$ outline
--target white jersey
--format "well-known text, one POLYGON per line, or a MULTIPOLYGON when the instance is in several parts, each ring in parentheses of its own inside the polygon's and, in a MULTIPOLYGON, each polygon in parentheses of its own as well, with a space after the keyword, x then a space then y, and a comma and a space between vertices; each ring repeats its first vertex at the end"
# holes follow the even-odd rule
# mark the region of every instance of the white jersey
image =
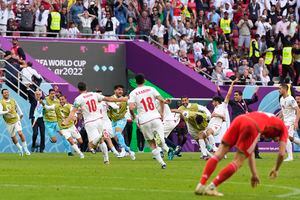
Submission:
POLYGON ((105 120, 110 120, 107 114, 109 107, 107 103, 108 102, 103 102, 103 101, 98 104, 99 106, 101 116, 102 114, 102 119, 105 120))
MULTIPOLYGON (((224 116, 225 119, 226 116, 227 104, 223 102, 223 103, 220 104, 215 107, 213 113, 217 113, 216 114, 224 116)), ((223 122, 223 119, 219 117, 212 117, 209 123, 216 124, 221 126, 223 122)))
POLYGON ((152 87, 146 86, 140 86, 142 87, 138 87, 131 92, 129 96, 129 103, 135 103, 135 104, 137 108, 137 112, 139 117, 137 122, 141 125, 151 121, 155 119, 161 118, 160 114, 156 107, 155 103, 156 97, 160 96, 160 95, 157 90, 152 87))
POLYGON ((75 100, 73 105, 74 107, 82 110, 82 114, 84 119, 85 124, 102 118, 103 117, 100 111, 99 102, 103 100, 104 96, 97 93, 91 92, 86 92, 88 93, 83 93, 78 96, 75 100))
MULTIPOLYGON (((168 104, 164 104, 164 110, 163 121, 177 121, 179 114, 175 113, 172 113, 170 108, 168 104)), ((156 102, 157 109, 160 110, 161 108, 160 109, 160 104, 158 100, 156 102)))
POLYGON ((280 98, 280 105, 282 110, 283 120, 285 124, 287 124, 294 123, 296 119, 296 109, 298 106, 296 100, 290 95, 285 98, 283 97, 280 98))

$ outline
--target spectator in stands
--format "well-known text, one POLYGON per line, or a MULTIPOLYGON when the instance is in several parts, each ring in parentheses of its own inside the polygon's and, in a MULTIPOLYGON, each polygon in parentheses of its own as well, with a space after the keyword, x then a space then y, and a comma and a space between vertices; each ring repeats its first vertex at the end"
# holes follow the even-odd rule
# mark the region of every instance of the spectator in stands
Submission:
POLYGON ((89 14, 89 13, 86 9, 83 13, 78 15, 79 18, 81 22, 82 27, 82 31, 81 32, 83 36, 83 37, 90 38, 92 33, 92 30, 91 25, 94 19, 96 19, 96 16, 94 15, 89 14))
POLYGON ((279 19, 281 20, 276 23, 275 34, 278 35, 280 33, 282 33, 285 37, 288 33, 288 27, 290 23, 287 21, 285 16, 278 16, 278 20, 279 19))
POLYGON ((253 25, 252 21, 248 19, 248 14, 246 13, 245 12, 243 20, 242 18, 237 25, 239 29, 239 34, 238 49, 239 55, 242 55, 243 51, 242 50, 244 44, 245 46, 245 51, 243 52, 247 52, 248 51, 250 47, 251 33, 251 29, 253 26, 253 25))
POLYGON ((229 18, 229 14, 226 10, 224 13, 224 17, 220 19, 220 28, 222 29, 223 33, 228 41, 230 40, 230 35, 231 37, 233 27, 233 23, 231 19, 229 18))
POLYGON ((178 55, 180 48, 175 38, 172 38, 169 44, 168 49, 171 54, 172 57, 176 59, 178 59, 178 55))
POLYGON ((250 15, 250 19, 251 19, 253 24, 255 24, 256 20, 257 22, 258 17, 260 14, 260 7, 259 3, 256 2, 256 0, 251 0, 251 2, 248 6, 249 13, 250 15))
POLYGON ((136 23, 138 18, 137 18, 139 14, 138 7, 138 5, 133 2, 129 2, 127 13, 127 18, 132 17, 133 21, 134 22, 136 23))
POLYGON ((59 12, 59 8, 57 4, 53 4, 53 8, 49 14, 48 19, 49 32, 54 33, 47 36, 52 37, 58 37, 58 35, 61 29, 62 22, 62 18, 60 13, 59 12))
POLYGON ((5 3, 3 2, 1 2, 0 5, 0 32, 2 36, 6 36, 7 26, 8 21, 9 17, 8 19, 9 15, 8 10, 5 3))
POLYGON ((299 85, 298 82, 299 82, 300 68, 300 47, 299 42, 298 40, 294 47, 293 51, 294 59, 294 67, 296 74, 295 73, 295 78, 293 82, 293 83, 295 86, 299 85))
MULTIPOLYGON (((292 37, 291 38, 293 39, 294 42, 294 39, 296 32, 298 24, 295 20, 295 16, 294 15, 290 15, 289 18, 289 24, 287 28, 288 28, 288 35, 292 37)), ((298 36, 298 40, 300 39, 298 36)))
POLYGON ((164 25, 161 24, 161 20, 159 19, 157 19, 157 21, 155 25, 153 27, 150 33, 150 34, 153 38, 154 40, 160 44, 160 46, 163 46, 164 42, 164 35, 166 30, 164 25))
POLYGON ((103 27, 104 31, 104 34, 103 39, 114 39, 118 38, 116 36, 117 27, 119 26, 119 21, 114 17, 112 17, 110 12, 106 12, 106 17, 101 20, 100 22, 100 26, 103 27))
POLYGON ((212 6, 210 10, 212 11, 208 13, 207 17, 210 23, 220 24, 219 23, 220 19, 221 19, 220 15, 216 12, 216 10, 215 6, 212 6))
POLYGON ((250 43, 249 55, 250 61, 250 66, 252 66, 257 63, 260 56, 259 45, 258 47, 258 42, 260 38, 261 37, 257 34, 256 33, 255 38, 252 39, 250 43))
POLYGON ((188 52, 187 36, 188 35, 183 34, 180 38, 181 38, 179 44, 180 49, 186 53, 188 52))
POLYGON ((13 33, 19 31, 18 25, 17 25, 16 21, 12 18, 11 17, 8 21, 7 27, 7 31, 8 31, 6 35, 9 36, 13 36, 13 33))
POLYGON ((239 65, 239 63, 237 59, 237 55, 236 54, 232 54, 231 57, 229 53, 229 69, 231 69, 235 74, 238 73, 239 65))
MULTIPOLYGON (((24 5, 24 9, 19 10, 20 14, 20 31, 30 32, 33 31, 34 17, 34 13, 32 7, 27 3, 25 4, 24 5)), ((21 35, 27 36, 30 34, 28 33, 22 33, 21 35)))
POLYGON ((256 20, 255 25, 257 28, 256 35, 257 33, 260 37, 265 36, 266 36, 267 32, 271 31, 272 30, 272 26, 266 21, 266 16, 262 15, 264 16, 259 16, 257 22, 256 20))
POLYGON ((262 79, 263 70, 267 71, 268 74, 268 72, 267 68, 264 62, 264 59, 261 57, 260 56, 258 63, 255 64, 253 68, 254 68, 254 72, 253 77, 256 81, 261 81, 262 79))
POLYGON ((243 75, 245 70, 248 70, 249 68, 248 62, 247 59, 243 59, 241 62, 241 64, 238 68, 238 72, 239 76, 243 75))
POLYGON ((69 38, 77 38, 77 37, 80 33, 80 32, 77 27, 75 23, 74 22, 70 22, 70 27, 68 28, 68 32, 67 34, 69 38))
POLYGON ((17 38, 13 38, 12 41, 12 45, 11 52, 14 58, 18 60, 26 60, 26 56, 24 50, 23 51, 22 47, 19 46, 19 43, 17 38))
POLYGON ((214 68, 214 64, 212 62, 211 57, 211 53, 212 55, 211 51, 205 51, 207 50, 203 51, 203 58, 200 59, 201 63, 202 66, 207 69, 207 73, 210 74, 211 74, 214 68))
POLYGON ((205 48, 206 47, 202 44, 204 43, 201 43, 201 40, 199 36, 198 35, 195 39, 195 40, 193 44, 194 60, 197 61, 201 59, 202 57, 202 53, 205 48))
POLYGON ((36 10, 35 15, 35 25, 34 30, 36 38, 37 37, 46 37, 46 35, 48 23, 49 10, 45 10, 44 6, 40 4, 39 9, 36 10))
POLYGON ((89 7, 88 9, 88 13, 94 16, 96 16, 96 18, 94 18, 91 24, 91 29, 94 30, 95 28, 99 23, 98 17, 97 19, 99 9, 97 5, 96 6, 95 1, 90 1, 89 7))
POLYGON ((271 80, 268 74, 268 70, 266 69, 265 68, 262 72, 261 81, 262 85, 265 86, 269 85, 269 84, 271 80))
POLYGON ((139 18, 138 22, 139 32, 140 35, 150 35, 150 32, 152 28, 151 27, 151 20, 148 16, 148 12, 144 10, 143 9, 142 14, 139 18))
POLYGON ((223 68, 222 66, 222 62, 218 61, 216 66, 212 73, 212 81, 216 83, 215 84, 219 85, 223 85, 224 81, 228 79, 227 78, 224 74, 222 68, 223 68))
POLYGON ((283 34, 280 34, 279 37, 281 37, 281 40, 283 44, 282 55, 282 75, 280 78, 280 82, 283 82, 289 73, 291 80, 294 80, 294 71, 292 67, 293 59, 293 54, 292 56, 293 49, 293 45, 291 39, 292 38, 288 35, 285 37, 283 37, 283 34))
POLYGON ((60 37, 64 38, 68 37, 68 31, 69 19, 67 11, 67 7, 62 7, 62 9, 60 13, 61 18, 60 21, 60 26, 61 28, 59 33, 60 35, 60 37))
POLYGON ((96 25, 95 29, 93 30, 93 34, 95 39, 100 39, 101 37, 101 32, 100 25, 96 25))
POLYGON ((132 38, 136 35, 137 29, 136 23, 134 22, 132 17, 128 17, 128 23, 126 23, 125 30, 125 34, 127 35, 134 36, 129 38, 132 38))
POLYGON ((127 21, 127 12, 128 12, 126 7, 123 3, 123 0, 117 0, 116 4, 115 2, 114 10, 114 14, 118 21, 119 21, 119 25, 117 29, 117 34, 121 34, 120 35, 124 34, 125 28, 127 21))
POLYGON ((77 25, 77 28, 78 26, 80 31, 82 27, 81 25, 81 21, 78 16, 78 15, 83 13, 84 11, 83 0, 76 0, 76 3, 72 5, 69 12, 71 21, 76 25, 77 25))
POLYGON ((33 112, 32 116, 30 115, 29 117, 31 120, 33 132, 32 137, 32 144, 31 151, 33 152, 37 151, 37 150, 39 146, 39 152, 42 153, 44 152, 45 146, 45 126, 43 118, 43 107, 40 103, 42 96, 42 92, 38 90, 35 93, 35 97, 34 102, 32 102, 31 106, 34 112, 33 112), (37 146, 36 141, 38 133, 40 133, 40 144, 38 145, 37 146))

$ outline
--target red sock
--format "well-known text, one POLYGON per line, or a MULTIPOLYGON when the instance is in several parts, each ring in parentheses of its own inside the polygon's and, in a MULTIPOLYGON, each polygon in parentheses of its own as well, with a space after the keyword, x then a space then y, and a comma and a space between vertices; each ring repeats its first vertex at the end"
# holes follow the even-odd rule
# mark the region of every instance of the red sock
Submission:
POLYGON ((229 178, 238 170, 238 168, 234 162, 232 162, 229 164, 224 168, 222 170, 218 175, 213 181, 213 183, 216 187, 229 178))
POLYGON ((216 168, 217 165, 219 161, 219 158, 216 156, 214 156, 210 158, 207 162, 201 177, 200 182, 203 185, 205 185, 207 181, 216 168))

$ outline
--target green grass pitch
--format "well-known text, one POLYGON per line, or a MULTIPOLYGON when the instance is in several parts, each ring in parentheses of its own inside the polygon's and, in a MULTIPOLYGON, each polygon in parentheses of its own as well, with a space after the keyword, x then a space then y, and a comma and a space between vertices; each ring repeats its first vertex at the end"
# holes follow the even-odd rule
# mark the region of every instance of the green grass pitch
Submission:
MULTIPOLYGON (((10 200, 39 199, 45 200, 50 199, 60 200, 61 199, 70 199, 75 200, 79 199, 88 200, 92 199, 145 200, 166 200, 170 199, 175 200, 213 199, 234 200, 239 200, 254 199, 258 200, 279 199, 300 199, 300 158, 299 154, 295 154, 295 161, 283 164, 278 177, 275 181, 268 179, 268 173, 274 164, 276 158, 276 154, 262 154, 263 160, 257 160, 257 167, 261 180, 261 184, 255 189, 250 188, 250 174, 247 162, 229 181, 224 183, 218 190, 226 195, 221 198, 197 196, 193 193, 205 163, 205 161, 199 159, 199 153, 183 153, 183 158, 176 158, 172 161, 167 161, 167 170, 161 170, 159 164, 152 160, 151 153, 136 153, 137 160, 131 161, 128 157, 121 159, 114 158, 111 154, 111 161, 110 165, 104 165, 102 159, 102 153, 94 155, 86 153, 86 158, 81 160, 78 156, 72 157, 67 157, 66 154, 44 154, 34 154, 29 157, 20 157, 16 154, 0 154, 0 199, 10 200)), ((232 160, 233 154, 230 154, 228 159, 221 161, 218 166, 217 171, 232 160)))

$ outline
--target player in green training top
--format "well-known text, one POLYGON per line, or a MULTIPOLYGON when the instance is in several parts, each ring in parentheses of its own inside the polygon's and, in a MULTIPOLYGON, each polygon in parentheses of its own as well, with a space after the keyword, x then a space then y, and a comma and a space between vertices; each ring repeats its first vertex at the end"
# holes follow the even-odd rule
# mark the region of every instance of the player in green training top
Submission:
POLYGON ((66 97, 62 95, 62 96, 59 97, 60 104, 55 106, 55 110, 59 127, 60 129, 61 134, 66 138, 71 145, 75 152, 79 154, 80 158, 84 158, 84 155, 75 143, 73 139, 73 138, 76 139, 79 144, 81 144, 84 142, 83 141, 80 134, 75 126, 74 121, 69 121, 68 124, 64 124, 62 123, 69 115, 72 109, 72 104, 69 104, 66 99, 66 97))
POLYGON ((9 95, 9 91, 6 89, 2 89, 1 93, 3 98, 1 99, 0 108, 0 114, 2 115, 7 127, 7 129, 14 144, 17 146, 20 156, 23 156, 23 151, 22 147, 23 145, 24 150, 27 156, 31 154, 28 149, 25 137, 22 131, 22 128, 20 120, 23 116, 23 114, 19 106, 15 100, 10 98, 9 95), (16 136, 16 132, 17 132, 22 142, 22 145, 20 145, 16 136))
MULTIPOLYGON (((113 133, 115 138, 116 138, 121 149, 120 157, 124 157, 127 151, 130 154, 135 154, 130 149, 125 143, 124 137, 122 133, 127 123, 127 120, 125 116, 128 108, 128 106, 127 102, 119 102, 115 104, 117 104, 119 108, 118 109, 114 109, 111 107, 108 113, 108 115, 112 122, 113 133)), ((116 85, 114 88, 114 95, 111 97, 119 98, 123 97, 124 91, 124 86, 120 85, 116 85)))
MULTIPOLYGON (((59 105, 59 101, 56 97, 56 95, 54 89, 50 89, 49 91, 49 95, 45 98, 45 102, 41 101, 41 103, 44 107, 44 120, 46 131, 50 138, 50 140, 52 143, 56 143, 57 140, 56 135, 58 132, 61 136, 59 125, 58 127, 56 112, 55 111, 55 106, 58 105, 59 105)), ((71 147, 69 143, 65 138, 66 137, 62 137, 63 141, 63 144, 69 156, 70 156, 74 155, 72 153, 71 147)))
POLYGON ((195 140, 199 142, 199 144, 201 151, 203 155, 202 158, 206 160, 208 159, 210 154, 207 150, 205 146, 205 141, 204 141, 202 136, 203 132, 206 128, 208 124, 207 120, 208 121, 206 113, 203 112, 191 111, 186 110, 186 111, 181 110, 177 109, 172 109, 173 112, 176 112, 181 114, 185 121, 187 125, 188 131, 195 140))

